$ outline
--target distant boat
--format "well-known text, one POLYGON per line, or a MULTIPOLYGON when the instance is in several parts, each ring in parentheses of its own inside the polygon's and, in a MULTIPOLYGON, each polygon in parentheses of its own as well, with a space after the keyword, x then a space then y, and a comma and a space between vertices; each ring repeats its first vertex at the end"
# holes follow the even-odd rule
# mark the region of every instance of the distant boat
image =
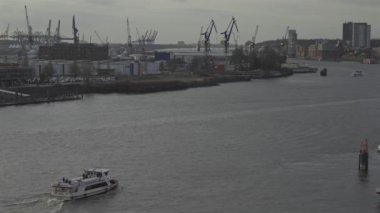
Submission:
POLYGON ((66 200, 72 200, 91 196, 107 192, 114 189, 118 186, 118 181, 114 179, 109 176, 109 169, 89 169, 84 171, 82 177, 72 178, 73 179, 64 178, 56 184, 55 183, 52 187, 51 195, 59 199, 66 200))
POLYGON ((318 69, 316 68, 309 67, 305 66, 300 66, 298 67, 293 69, 293 73, 316 73, 318 69))
POLYGON ((354 77, 359 77, 363 76, 363 72, 360 70, 355 70, 354 73, 353 71, 351 75, 354 77))
POLYGON ((324 68, 320 71, 320 76, 325 76, 323 77, 327 76, 327 70, 328 69, 324 68))
POLYGON ((377 149, 378 152, 380 152, 380 144, 377 149))

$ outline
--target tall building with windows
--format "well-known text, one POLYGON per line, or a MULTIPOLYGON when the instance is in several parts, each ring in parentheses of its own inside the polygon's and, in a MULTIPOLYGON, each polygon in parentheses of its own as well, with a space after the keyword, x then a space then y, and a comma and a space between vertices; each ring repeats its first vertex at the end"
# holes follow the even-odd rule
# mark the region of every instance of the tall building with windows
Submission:
POLYGON ((292 29, 290 30, 288 30, 288 46, 287 57, 291 58, 295 58, 296 57, 297 39, 297 35, 296 30, 292 29))
POLYGON ((371 41, 371 26, 366 23, 359 23, 347 22, 343 24, 343 41, 345 45, 350 47, 353 49, 370 48, 371 46, 370 39, 371 41))

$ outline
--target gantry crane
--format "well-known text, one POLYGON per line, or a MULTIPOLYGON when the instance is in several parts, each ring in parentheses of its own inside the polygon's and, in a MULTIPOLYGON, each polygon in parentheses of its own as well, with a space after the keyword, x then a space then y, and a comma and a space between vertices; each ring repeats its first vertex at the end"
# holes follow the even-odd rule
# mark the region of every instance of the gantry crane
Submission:
POLYGON ((212 18, 211 21, 205 32, 202 33, 203 36, 204 34, 204 40, 205 52, 207 55, 210 51, 210 37, 213 30, 214 29, 217 34, 217 31, 214 20, 212 18))
POLYGON ((201 39, 203 30, 203 26, 201 26, 200 35, 198 41, 197 49, 199 53, 200 52, 201 46, 201 39))
POLYGON ((127 44, 130 50, 132 47, 132 38, 130 32, 130 27, 129 20, 127 17, 127 32, 128 36, 127 40, 127 44))
POLYGON ((253 36, 252 35, 252 40, 250 44, 250 52, 252 52, 254 50, 256 42, 257 35, 258 31, 258 27, 260 26, 256 25, 255 32, 253 36))
POLYGON ((0 39, 8 40, 9 34, 8 35, 9 30, 9 26, 11 25, 8 24, 6 29, 4 33, 5 34, 0 35, 0 39))
POLYGON ((288 42, 286 42, 288 34, 289 28, 289 26, 287 26, 285 33, 282 39, 283 40, 281 44, 281 46, 286 46, 284 45, 288 42))
POLYGON ((27 7, 25 4, 25 11, 27 26, 28 35, 28 39, 30 46, 33 44, 33 41, 32 28, 29 21, 29 17, 27 11, 27 7))
POLYGON ((79 43, 79 39, 78 30, 76 26, 75 17, 74 15, 73 18, 72 24, 73 34, 74 44, 78 44, 79 43))
POLYGON ((46 34, 49 38, 51 35, 51 19, 49 19, 49 21, 48 26, 46 32, 46 34))
POLYGON ((237 25, 236 20, 233 16, 225 32, 220 33, 224 35, 224 41, 225 53, 229 52, 228 51, 229 45, 229 41, 234 28, 235 28, 238 33, 239 31, 237 25))
POLYGON ((97 37, 100 41, 103 45, 105 43, 97 32, 96 30, 94 31, 97 37))
POLYGON ((52 41, 51 32, 51 19, 49 19, 48 27, 47 27, 46 31, 45 42, 49 45, 50 45, 52 41))
POLYGON ((252 42, 253 48, 255 46, 255 42, 257 37, 258 29, 259 26, 257 24, 256 27, 254 35, 252 38, 252 42))
POLYGON ((55 34, 56 42, 60 42, 60 37, 61 39, 60 32, 60 20, 58 20, 58 22, 55 34))

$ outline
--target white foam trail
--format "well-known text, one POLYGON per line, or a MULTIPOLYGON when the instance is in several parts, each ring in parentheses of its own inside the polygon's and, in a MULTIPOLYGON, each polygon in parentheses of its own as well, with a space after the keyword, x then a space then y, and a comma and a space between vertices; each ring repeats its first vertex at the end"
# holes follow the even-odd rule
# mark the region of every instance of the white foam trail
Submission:
POLYGON ((53 208, 50 211, 50 213, 56 213, 58 212, 62 209, 64 202, 63 200, 59 200, 54 198, 50 198, 52 199, 48 199, 47 202, 48 208, 53 208))
POLYGON ((41 196, 36 198, 29 198, 23 199, 19 201, 13 202, 11 204, 5 205, 7 206, 9 211, 12 212, 40 212, 42 213, 47 212, 54 213, 58 212, 62 209, 64 202, 63 200, 55 199, 57 198, 52 198, 48 195, 45 194, 41 196))

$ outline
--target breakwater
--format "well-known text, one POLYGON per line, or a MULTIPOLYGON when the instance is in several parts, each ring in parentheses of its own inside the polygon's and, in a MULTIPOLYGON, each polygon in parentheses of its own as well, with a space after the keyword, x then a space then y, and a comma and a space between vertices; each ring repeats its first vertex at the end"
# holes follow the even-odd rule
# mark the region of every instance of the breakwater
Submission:
POLYGON ((22 105, 31 104, 43 103, 74 100, 82 99, 83 97, 81 86, 77 84, 68 84, 66 85, 56 84, 54 85, 30 85, 19 87, 12 88, 8 88, 8 90, 3 90, 0 93, 0 106, 22 105))

